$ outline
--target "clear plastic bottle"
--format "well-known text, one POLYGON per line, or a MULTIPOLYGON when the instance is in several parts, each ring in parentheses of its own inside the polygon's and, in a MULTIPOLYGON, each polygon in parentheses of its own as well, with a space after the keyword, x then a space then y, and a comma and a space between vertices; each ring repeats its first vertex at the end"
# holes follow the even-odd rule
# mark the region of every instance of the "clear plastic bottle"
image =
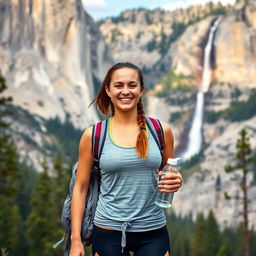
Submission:
MULTIPOLYGON (((163 208, 169 208, 171 207, 174 193, 167 193, 158 191, 155 203, 159 206, 163 208)), ((165 176, 168 172, 179 172, 179 170, 178 166, 181 159, 182 158, 169 158, 167 162, 167 165, 164 166, 162 170, 162 174, 161 177, 165 176)))

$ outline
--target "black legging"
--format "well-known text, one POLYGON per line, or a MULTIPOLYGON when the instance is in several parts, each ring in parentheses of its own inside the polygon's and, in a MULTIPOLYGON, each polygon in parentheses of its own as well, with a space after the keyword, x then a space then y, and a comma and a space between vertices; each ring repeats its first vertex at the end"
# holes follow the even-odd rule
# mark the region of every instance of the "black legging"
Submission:
POLYGON ((121 231, 112 230, 108 230, 94 226, 92 234, 92 248, 93 256, 126 256, 130 255, 128 251, 133 251, 135 256, 170 256, 170 250, 169 237, 168 232, 166 226, 162 228, 150 231, 142 232, 126 232, 126 245, 122 254, 121 239, 122 234, 121 231))

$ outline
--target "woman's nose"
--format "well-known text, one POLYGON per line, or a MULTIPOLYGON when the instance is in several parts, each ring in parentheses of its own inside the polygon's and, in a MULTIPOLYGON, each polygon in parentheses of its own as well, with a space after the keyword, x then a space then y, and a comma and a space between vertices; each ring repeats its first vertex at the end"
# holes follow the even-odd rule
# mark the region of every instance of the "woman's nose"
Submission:
POLYGON ((124 95, 129 94, 130 94, 130 92, 129 88, 125 86, 122 91, 122 94, 126 94, 124 95))

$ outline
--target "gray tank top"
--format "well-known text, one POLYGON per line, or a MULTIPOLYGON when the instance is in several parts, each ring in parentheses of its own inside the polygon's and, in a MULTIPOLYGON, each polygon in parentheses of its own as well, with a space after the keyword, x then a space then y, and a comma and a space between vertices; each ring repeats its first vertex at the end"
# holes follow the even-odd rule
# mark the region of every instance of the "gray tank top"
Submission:
POLYGON ((151 133, 148 132, 149 151, 147 159, 143 160, 137 155, 135 147, 123 147, 116 144, 111 137, 111 121, 106 135, 106 139, 100 159, 101 179, 100 193, 94 220, 94 225, 117 230, 122 231, 122 247, 125 247, 125 231, 134 232, 139 232, 152 230, 160 228, 166 225, 166 218, 163 210, 155 204, 155 200, 157 191, 157 177, 156 173, 161 163, 161 153, 151 133))

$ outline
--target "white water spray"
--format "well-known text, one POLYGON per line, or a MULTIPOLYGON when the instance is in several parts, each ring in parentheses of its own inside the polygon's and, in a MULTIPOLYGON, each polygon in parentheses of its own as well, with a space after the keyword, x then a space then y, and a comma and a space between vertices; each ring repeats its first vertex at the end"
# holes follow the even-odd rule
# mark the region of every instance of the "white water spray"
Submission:
POLYGON ((203 117, 204 97, 204 93, 208 92, 211 81, 211 61, 210 56, 213 43, 214 34, 219 25, 221 21, 221 18, 218 18, 214 23, 211 29, 206 46, 204 52, 203 74, 202 78, 202 82, 197 95, 196 107, 192 124, 189 134, 188 142, 188 146, 182 157, 185 161, 186 160, 199 153, 202 146, 202 135, 203 117))

